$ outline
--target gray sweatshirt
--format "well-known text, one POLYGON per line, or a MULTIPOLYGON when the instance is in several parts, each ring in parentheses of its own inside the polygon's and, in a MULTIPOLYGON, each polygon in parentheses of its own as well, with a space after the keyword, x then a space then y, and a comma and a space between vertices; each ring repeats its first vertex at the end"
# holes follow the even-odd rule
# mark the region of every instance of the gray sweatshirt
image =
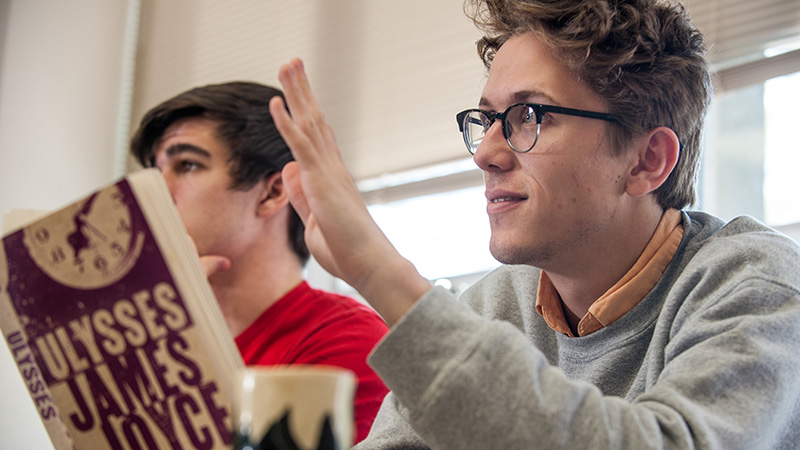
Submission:
POLYGON ((397 323, 370 357, 370 363, 390 388, 368 438, 357 449, 597 449, 800 449, 800 245, 750 218, 740 217, 728 223, 699 212, 684 213, 685 233, 677 253, 652 291, 631 311, 607 327, 584 337, 570 338, 553 331, 534 310, 540 270, 525 266, 502 266, 464 292, 459 302, 443 288, 433 288, 397 323))

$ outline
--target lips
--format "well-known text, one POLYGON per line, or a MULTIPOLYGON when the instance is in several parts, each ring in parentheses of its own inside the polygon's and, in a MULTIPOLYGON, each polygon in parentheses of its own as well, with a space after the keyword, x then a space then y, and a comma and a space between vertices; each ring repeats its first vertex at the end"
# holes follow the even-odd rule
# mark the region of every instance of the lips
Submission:
POLYGON ((529 198, 525 195, 517 192, 496 189, 486 190, 486 197, 488 202, 487 207, 487 213, 492 217, 514 210, 529 198))
POLYGON ((501 198, 497 198, 489 200, 491 204, 492 203, 498 203, 523 200, 525 199, 521 197, 499 197, 501 198))
POLYGON ((522 201, 527 200, 527 196, 522 194, 508 191, 500 190, 486 190, 486 198, 490 204, 511 202, 522 201))

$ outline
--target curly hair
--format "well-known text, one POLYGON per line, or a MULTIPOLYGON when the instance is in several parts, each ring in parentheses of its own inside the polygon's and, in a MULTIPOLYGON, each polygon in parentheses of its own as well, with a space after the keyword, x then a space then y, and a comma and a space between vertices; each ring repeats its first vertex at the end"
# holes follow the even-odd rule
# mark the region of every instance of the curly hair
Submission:
MULTIPOLYGON (((203 117, 218 121, 219 125, 215 131, 216 136, 230 147, 232 189, 247 190, 263 179, 279 171, 293 159, 290 149, 278 132, 268 109, 269 100, 275 96, 283 97, 283 93, 278 89, 252 82, 236 81, 193 88, 165 101, 149 110, 143 117, 130 142, 130 153, 145 167, 153 167, 155 163, 155 150, 158 141, 169 126, 181 119, 192 117, 203 117)), ((289 237, 294 252, 304 265, 311 256, 304 240, 304 224, 290 204, 289 237)))
POLYGON ((681 142, 681 151, 675 168, 666 181, 654 193, 661 208, 683 208, 696 202, 696 179, 699 166, 702 127, 712 93, 712 81, 703 36, 693 25, 682 5, 656 0, 465 0, 465 12, 486 35, 477 42, 478 52, 488 70, 498 49, 511 37, 532 31, 552 50, 554 55, 593 89, 608 105, 611 113, 622 119, 612 129, 612 138, 615 148, 621 149, 635 136, 659 126, 665 126, 675 131, 681 142))

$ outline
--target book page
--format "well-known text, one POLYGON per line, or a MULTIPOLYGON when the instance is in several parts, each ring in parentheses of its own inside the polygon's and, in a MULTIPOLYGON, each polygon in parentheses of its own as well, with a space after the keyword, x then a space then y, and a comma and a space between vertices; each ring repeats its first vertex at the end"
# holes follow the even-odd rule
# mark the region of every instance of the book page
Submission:
POLYGON ((12 232, 47 215, 51 211, 45 210, 11 210, 3 216, 2 223, 2 231, 0 234, 4 235, 12 232))

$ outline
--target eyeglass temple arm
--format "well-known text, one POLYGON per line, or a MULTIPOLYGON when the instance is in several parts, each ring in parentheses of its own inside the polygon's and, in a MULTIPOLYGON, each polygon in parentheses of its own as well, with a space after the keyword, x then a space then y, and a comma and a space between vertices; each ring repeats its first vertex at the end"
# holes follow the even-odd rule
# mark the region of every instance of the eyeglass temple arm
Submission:
POLYGON ((564 114, 597 119, 615 122, 619 121, 617 117, 611 114, 588 111, 570 108, 546 105, 542 105, 541 109, 542 113, 549 112, 564 114))

